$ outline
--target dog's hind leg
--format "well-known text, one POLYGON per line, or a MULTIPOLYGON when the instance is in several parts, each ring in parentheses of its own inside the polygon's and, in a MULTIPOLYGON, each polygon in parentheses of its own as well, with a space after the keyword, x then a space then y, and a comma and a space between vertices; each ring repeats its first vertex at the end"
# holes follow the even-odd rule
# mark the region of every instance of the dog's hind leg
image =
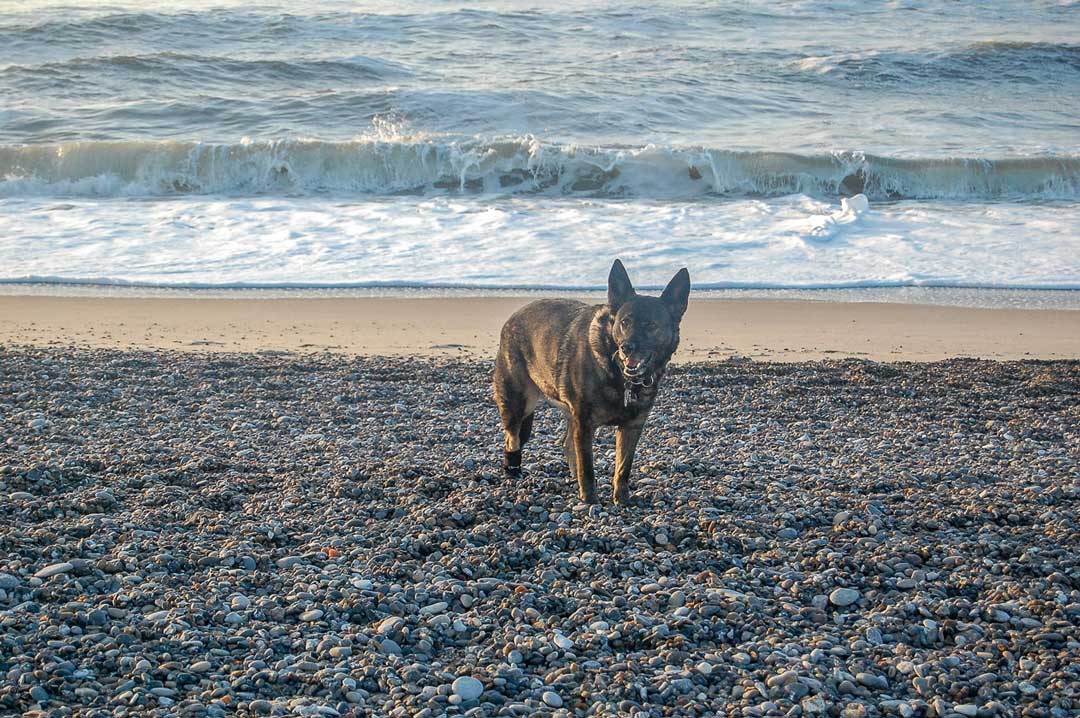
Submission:
POLYGON ((532 435, 535 411, 530 413, 522 420, 519 432, 519 441, 522 448, 528 442, 532 435))
MULTIPOLYGON (((494 395, 500 415, 505 437, 503 467, 506 474, 510 476, 521 476, 521 452, 522 446, 531 434, 533 415, 540 394, 535 386, 522 386, 512 372, 501 358, 496 364, 494 380, 494 395)), ((531 381, 525 380, 531 385, 531 381)))
POLYGON ((568 410, 563 411, 566 425, 563 440, 563 446, 565 458, 571 479, 576 478, 576 451, 573 440, 572 425, 572 418, 568 410))
POLYGON ((595 427, 592 426, 580 416, 575 416, 571 422, 571 430, 573 447, 575 451, 575 471, 579 486, 581 501, 585 503, 596 503, 595 480, 593 457, 593 444, 595 437, 595 427))

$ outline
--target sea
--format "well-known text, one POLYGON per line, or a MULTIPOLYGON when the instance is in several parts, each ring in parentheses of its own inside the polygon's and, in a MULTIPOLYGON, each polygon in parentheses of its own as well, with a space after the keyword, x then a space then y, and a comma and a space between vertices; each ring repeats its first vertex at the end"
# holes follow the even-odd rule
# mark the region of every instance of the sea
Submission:
POLYGON ((171 290, 440 288, 457 292, 601 289, 613 258, 622 258, 639 288, 657 288, 685 265, 697 289, 723 291, 826 292, 819 296, 945 296, 944 289, 963 290, 970 303, 1025 303, 1025 290, 1080 290, 1080 3, 1036 0, 909 0, 449 2, 438 0, 57 3, 0 0, 0 285, 106 293, 117 287, 171 290))

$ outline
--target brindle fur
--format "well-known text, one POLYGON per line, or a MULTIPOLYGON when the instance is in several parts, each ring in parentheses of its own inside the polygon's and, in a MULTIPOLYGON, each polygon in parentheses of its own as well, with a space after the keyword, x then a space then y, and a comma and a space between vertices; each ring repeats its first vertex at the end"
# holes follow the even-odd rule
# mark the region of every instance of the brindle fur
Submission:
POLYGON ((581 500, 596 503, 593 443, 597 427, 616 425, 616 463, 614 477, 614 501, 622 506, 630 502, 630 472, 635 450, 668 362, 679 344, 679 324, 687 306, 690 287, 689 275, 685 267, 676 274, 659 298, 637 295, 621 262, 616 259, 608 276, 608 304, 590 305, 566 299, 549 299, 533 302, 512 315, 503 327, 494 375, 494 393, 505 435, 504 470, 511 476, 520 476, 522 448, 530 438, 536 406, 544 398, 562 409, 568 423, 563 447, 571 474, 578 479, 581 500), (637 370, 652 381, 649 386, 628 383, 626 372, 637 370), (624 391, 630 386, 635 395, 629 406, 624 403, 624 391))

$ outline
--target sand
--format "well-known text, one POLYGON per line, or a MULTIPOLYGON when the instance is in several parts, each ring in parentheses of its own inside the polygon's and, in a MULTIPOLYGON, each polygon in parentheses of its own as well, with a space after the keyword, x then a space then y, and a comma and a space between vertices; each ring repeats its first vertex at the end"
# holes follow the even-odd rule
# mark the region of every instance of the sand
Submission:
MULTIPOLYGON (((0 343, 10 345, 246 352, 339 352, 352 355, 440 355, 481 358, 494 353, 501 324, 513 311, 536 297, 523 297, 210 298, 177 298, 2 296, 0 300, 0 343)), ((683 324, 683 342, 675 360, 684 362, 741 357, 774 361, 801 361, 828 358, 856 357, 879 361, 931 361, 960 356, 996 359, 1056 359, 1080 357, 1080 310, 983 309, 903 304, 757 299, 693 299, 683 324)))

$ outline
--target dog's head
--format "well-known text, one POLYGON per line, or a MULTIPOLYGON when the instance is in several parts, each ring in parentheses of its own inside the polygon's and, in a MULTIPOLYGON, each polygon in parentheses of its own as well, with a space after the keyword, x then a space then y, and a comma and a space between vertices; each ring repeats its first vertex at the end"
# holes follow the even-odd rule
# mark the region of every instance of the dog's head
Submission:
POLYGON ((660 297, 641 296, 636 293, 621 261, 616 259, 611 269, 608 280, 608 303, 610 322, 610 335, 616 349, 615 358, 625 376, 630 379, 645 379, 664 367, 678 346, 680 322, 687 308, 690 286, 689 272, 684 267, 671 279, 660 297))

